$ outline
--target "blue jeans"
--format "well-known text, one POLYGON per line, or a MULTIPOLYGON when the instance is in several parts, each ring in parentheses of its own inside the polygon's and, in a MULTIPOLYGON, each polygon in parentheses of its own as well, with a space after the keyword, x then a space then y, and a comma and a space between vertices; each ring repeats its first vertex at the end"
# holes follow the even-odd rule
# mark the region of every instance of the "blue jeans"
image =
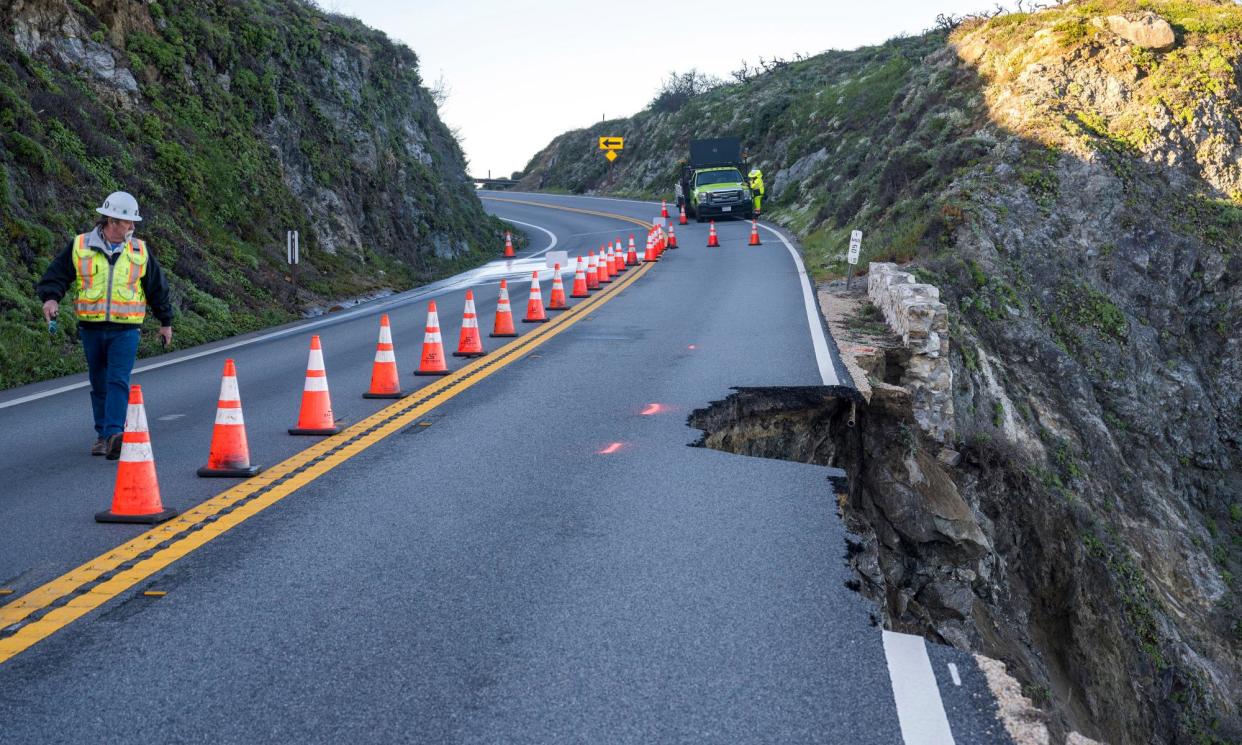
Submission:
POLYGON ((140 328, 122 330, 106 329, 95 329, 79 326, 79 334, 87 361, 91 386, 91 397, 95 427, 100 438, 123 432, 127 410, 129 394, 129 380, 135 361, 140 339, 140 328))

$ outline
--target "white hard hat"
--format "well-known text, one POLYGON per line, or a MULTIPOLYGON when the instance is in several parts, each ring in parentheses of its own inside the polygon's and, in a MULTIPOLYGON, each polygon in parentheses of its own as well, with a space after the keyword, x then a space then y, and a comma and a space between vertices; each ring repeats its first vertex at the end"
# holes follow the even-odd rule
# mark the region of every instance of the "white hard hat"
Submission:
POLYGON ((101 207, 96 209, 97 213, 118 219, 138 222, 142 220, 136 199, 130 193, 118 191, 110 194, 104 201, 101 207))
POLYGON ((762 176, 761 172, 757 167, 749 172, 749 176, 753 177, 758 176, 762 176))

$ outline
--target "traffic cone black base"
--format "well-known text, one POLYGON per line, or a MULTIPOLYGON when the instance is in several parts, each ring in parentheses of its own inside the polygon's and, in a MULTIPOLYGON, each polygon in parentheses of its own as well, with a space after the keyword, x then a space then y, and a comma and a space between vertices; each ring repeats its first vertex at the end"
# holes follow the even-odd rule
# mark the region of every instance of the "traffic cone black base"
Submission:
POLYGON ((465 357, 474 358, 484 356, 486 353, 486 351, 480 352, 471 352, 465 353, 456 351, 452 353, 452 356, 459 357, 465 357))
POLYGON ((95 521, 102 523, 156 524, 170 519, 178 514, 177 510, 168 508, 158 513, 142 515, 116 515, 110 509, 95 514, 95 521))
POLYGON ((433 371, 427 372, 416 370, 413 374, 417 376, 441 376, 448 375, 451 371, 447 370, 439 371, 433 371))
POLYGON ((489 337, 496 338, 515 338, 520 335, 516 333, 503 333, 499 334, 495 333, 489 333, 489 337))
POLYGON ((288 429, 288 433, 292 435, 312 436, 321 435, 333 435, 338 433, 342 430, 338 425, 330 428, 292 428, 288 429))
POLYGON ((523 318, 522 321, 524 323, 546 323, 550 321, 550 318, 532 319, 523 318))
POLYGON ((410 395, 411 391, 402 391, 404 392, 390 393, 385 393, 379 394, 367 392, 363 393, 362 397, 366 399, 401 399, 410 395))
POLYGON ((262 471, 262 466, 253 465, 246 468, 226 469, 214 469, 206 467, 199 468, 196 473, 200 477, 221 477, 219 478, 240 477, 245 478, 254 476, 262 471))

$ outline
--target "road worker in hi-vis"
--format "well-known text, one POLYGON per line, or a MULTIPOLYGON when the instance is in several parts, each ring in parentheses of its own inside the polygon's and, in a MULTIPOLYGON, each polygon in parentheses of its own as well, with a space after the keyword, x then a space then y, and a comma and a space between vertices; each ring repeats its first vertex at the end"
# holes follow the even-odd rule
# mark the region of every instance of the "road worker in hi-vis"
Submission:
POLYGON ((134 225, 142 219, 136 199, 125 191, 110 194, 96 211, 100 216, 92 230, 76 236, 49 266, 36 288, 49 329, 55 334, 59 302, 72 285, 76 293, 75 306, 78 330, 88 366, 96 438, 90 455, 119 459, 129 396, 129 381, 139 345, 141 328, 148 306, 160 324, 159 335, 165 348, 172 343, 172 312, 167 281, 145 241, 133 238, 134 225))
POLYGON ((762 172, 757 168, 750 170, 748 177, 748 184, 752 192, 753 200, 753 212, 756 217, 760 216, 762 199, 764 195, 764 185, 762 172))

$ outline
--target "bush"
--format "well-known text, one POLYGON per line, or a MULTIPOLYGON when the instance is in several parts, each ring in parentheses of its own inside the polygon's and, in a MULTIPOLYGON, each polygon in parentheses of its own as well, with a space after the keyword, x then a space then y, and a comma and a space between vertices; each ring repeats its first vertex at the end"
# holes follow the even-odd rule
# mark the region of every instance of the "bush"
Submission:
POLYGON ((722 85, 723 80, 692 68, 685 73, 671 72, 663 82, 656 95, 647 108, 654 112, 677 112, 692 98, 707 92, 722 85))
POLYGON ((14 154, 18 160, 37 169, 44 174, 51 173, 54 169, 46 151, 38 142, 16 131, 7 133, 5 140, 5 144, 14 154))

